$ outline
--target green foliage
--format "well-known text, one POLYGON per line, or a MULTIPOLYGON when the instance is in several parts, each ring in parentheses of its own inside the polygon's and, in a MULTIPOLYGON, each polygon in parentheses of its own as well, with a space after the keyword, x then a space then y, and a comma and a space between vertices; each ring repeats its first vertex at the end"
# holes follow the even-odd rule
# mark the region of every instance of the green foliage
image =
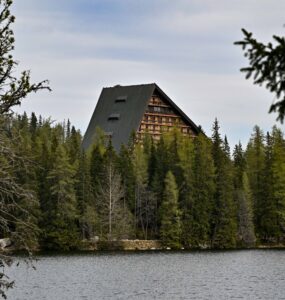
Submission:
POLYGON ((215 184, 214 207, 212 217, 212 246, 216 248, 234 248, 236 245, 236 236, 237 232, 236 223, 236 215, 233 197, 233 184, 232 163, 229 156, 229 151, 226 139, 223 143, 219 132, 219 125, 216 119, 213 126, 212 142, 213 140, 212 152, 215 169, 215 184))
POLYGON ((160 229, 160 233, 161 239, 164 245, 171 248, 175 249, 179 249, 181 246, 181 236, 182 232, 181 219, 181 212, 178 206, 178 200, 179 194, 175 178, 171 171, 168 171, 165 178, 165 187, 163 197, 163 201, 160 210, 161 225, 160 229))
POLYGON ((261 130, 258 126, 255 126, 253 133, 247 147, 245 155, 247 163, 247 173, 249 181, 252 194, 253 201, 254 223, 256 231, 257 238, 264 236, 263 230, 264 224, 264 217, 266 213, 267 207, 266 201, 270 198, 269 190, 271 189, 270 161, 271 157, 269 143, 267 149, 267 154, 265 153, 264 138, 263 132, 261 130), (265 164, 265 160, 268 162, 265 164), (266 176, 266 180, 265 180, 264 176, 266 176))
POLYGON ((271 222, 271 226, 274 230, 274 232, 271 232, 270 236, 275 238, 276 241, 281 241, 284 239, 285 227, 285 143, 282 132, 274 126, 272 133, 273 140, 272 153, 272 201, 273 199, 271 222))
POLYGON ((49 211, 46 212, 47 224, 47 229, 45 230, 46 240, 46 244, 48 248, 53 247, 50 245, 54 244, 56 249, 68 250, 74 248, 74 245, 78 244, 78 236, 77 229, 75 225, 75 222, 78 217, 76 207, 76 196, 74 187, 75 183, 75 170, 69 162, 66 151, 62 145, 59 145, 56 150, 54 163, 52 168, 48 174, 47 178, 50 184, 50 188, 49 189, 50 195, 49 199, 50 203, 49 211))
MULTIPOLYGON (((253 247, 255 243, 255 232, 258 242, 265 243, 284 243, 285 187, 285 144, 282 132, 275 127, 265 138, 260 128, 256 126, 245 152, 240 144, 235 147, 232 161, 227 139, 222 139, 219 132, 219 124, 215 120, 212 140, 201 134, 194 139, 184 136, 175 130, 163 136, 158 143, 148 137, 140 144, 122 147, 119 154, 114 151, 110 140, 107 145, 103 137, 97 140, 90 151, 86 153, 80 147, 82 139, 80 133, 70 124, 54 124, 33 114, 30 118, 24 115, 2 119, 2 128, 6 133, 1 145, 6 145, 14 156, 0 155, 0 170, 6 170, 11 178, 15 178, 15 187, 22 189, 23 194, 12 194, 23 210, 13 210, 16 218, 3 224, 2 235, 5 236, 12 231, 22 235, 22 241, 32 241, 35 247, 39 241, 43 249, 68 250, 79 248, 83 239, 119 239, 124 238, 161 239, 166 247, 177 249, 182 247, 189 248, 218 248, 253 247), (20 220, 32 224, 33 234, 28 235, 20 220), (20 160, 15 158, 25 156, 30 162, 29 167, 20 160), (23 192, 30 191, 28 195, 23 192)), ((10 200, 2 192, 1 196, 4 202, 10 200)))
POLYGON ((135 208, 134 212, 135 220, 135 225, 137 229, 138 235, 145 239, 149 238, 148 237, 149 228, 153 223, 154 227, 153 230, 156 230, 156 208, 156 200, 148 186, 148 180, 149 176, 148 169, 148 159, 149 155, 146 150, 146 147, 141 148, 141 145, 136 145, 133 152, 133 167, 135 179, 135 208))
POLYGON ((246 171, 246 162, 244 152, 243 152, 241 143, 235 146, 233 155, 234 157, 234 197, 237 204, 238 231, 238 242, 240 246, 245 247, 253 247, 256 241, 253 222, 252 195, 251 189, 250 189, 248 177, 246 171))
POLYGON ((285 38, 274 35, 273 38, 275 45, 270 42, 267 45, 260 42, 255 39, 252 34, 244 29, 242 29, 244 36, 243 40, 235 42, 235 45, 241 45, 244 52, 244 56, 249 59, 249 66, 241 69, 241 71, 246 73, 246 78, 254 77, 254 84, 260 85, 264 84, 269 91, 275 94, 277 101, 271 105, 269 112, 278 112, 277 120, 280 120, 283 124, 285 113, 285 79, 284 75, 285 65, 285 38))
MULTIPOLYGON (((0 3, 0 208, 0 233, 1 237, 10 236, 16 242, 18 247, 28 250, 32 247, 36 245, 36 237, 38 232, 37 223, 38 200, 34 192, 31 188, 34 174, 34 169, 31 165, 29 160, 26 156, 29 145, 30 136, 27 132, 27 116, 23 115, 23 124, 18 123, 19 127, 10 132, 10 127, 12 120, 7 116, 11 116, 13 107, 20 105, 23 99, 33 92, 36 92, 42 89, 49 89, 47 81, 36 83, 30 83, 30 71, 23 71, 18 77, 14 75, 20 73, 16 68, 18 63, 13 57, 12 53, 14 49, 15 38, 11 26, 14 22, 15 18, 10 11, 13 0, 1 0, 0 3), (18 147, 20 142, 23 142, 22 147, 18 147), (20 132, 19 128, 23 128, 23 132, 20 132), (18 131, 19 136, 15 135, 18 131), (24 177, 27 172, 27 178, 24 177)), ((12 288, 13 284, 5 276, 4 271, 0 271, 0 295, 6 299, 4 289, 12 288)), ((5 255, 0 257, 0 265, 2 269, 6 266, 11 264, 5 255)))
POLYGON ((212 145, 209 139, 202 134, 201 134, 195 139, 194 144, 195 148, 192 169, 193 175, 192 189, 188 192, 193 196, 189 206, 186 206, 186 215, 183 226, 184 232, 183 236, 184 238, 184 243, 186 247, 209 247, 211 239, 210 235, 211 233, 211 219, 213 206, 215 187, 215 173, 214 164, 211 152, 212 148, 212 145))

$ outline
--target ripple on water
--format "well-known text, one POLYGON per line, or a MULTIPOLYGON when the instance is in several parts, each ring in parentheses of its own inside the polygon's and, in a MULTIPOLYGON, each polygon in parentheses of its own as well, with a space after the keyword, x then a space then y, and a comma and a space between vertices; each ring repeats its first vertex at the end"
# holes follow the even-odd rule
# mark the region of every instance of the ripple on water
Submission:
POLYGON ((13 267, 9 270, 9 274, 16 282, 16 287, 7 293, 10 299, 28 300, 89 299, 204 299, 285 299, 285 251, 273 251, 251 250, 249 251, 208 252, 191 252, 123 253, 102 253, 71 255, 42 256, 36 264, 37 270, 27 268, 22 264, 18 267, 13 267))

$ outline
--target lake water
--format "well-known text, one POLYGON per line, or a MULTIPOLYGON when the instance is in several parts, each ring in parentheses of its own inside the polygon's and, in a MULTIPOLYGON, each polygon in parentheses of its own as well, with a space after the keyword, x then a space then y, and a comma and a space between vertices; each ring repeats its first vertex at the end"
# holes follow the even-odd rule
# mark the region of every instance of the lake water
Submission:
POLYGON ((9 299, 18 300, 37 300, 108 299, 243 299, 285 299, 285 250, 246 250, 240 251, 210 252, 157 252, 131 253, 127 252, 62 255, 44 255, 39 257, 39 261, 35 262, 36 270, 29 268, 22 262, 19 267, 13 266, 9 271, 9 275, 16 280, 16 287, 7 293, 9 299))

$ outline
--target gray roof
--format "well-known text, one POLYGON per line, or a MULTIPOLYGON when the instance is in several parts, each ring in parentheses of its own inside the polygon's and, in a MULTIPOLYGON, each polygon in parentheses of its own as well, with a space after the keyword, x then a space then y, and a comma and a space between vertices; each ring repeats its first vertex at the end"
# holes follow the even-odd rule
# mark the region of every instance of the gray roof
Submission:
POLYGON ((88 149, 93 144, 95 136, 95 131, 96 127, 100 127, 105 132, 111 135, 114 148, 118 151, 122 144, 127 144, 130 136, 133 131, 138 129, 149 101, 154 92, 158 93, 165 100, 180 114, 183 119, 192 129, 196 134, 200 131, 193 121, 189 119, 187 115, 154 83, 150 84, 127 86, 123 86, 117 85, 113 87, 103 88, 97 104, 85 134, 82 145, 84 149, 88 149))

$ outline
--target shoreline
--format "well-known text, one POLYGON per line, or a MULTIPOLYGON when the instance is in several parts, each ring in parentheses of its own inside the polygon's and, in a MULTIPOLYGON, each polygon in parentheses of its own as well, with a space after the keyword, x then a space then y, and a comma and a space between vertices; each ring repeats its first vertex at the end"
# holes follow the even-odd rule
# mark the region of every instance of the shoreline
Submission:
MULTIPOLYGON (((101 241, 99 242, 83 241, 81 246, 76 249, 65 250, 51 249, 42 249, 40 248, 30 249, 31 255, 39 255, 47 253, 56 254, 67 253, 86 253, 117 252, 135 253, 136 252, 193 252, 200 251, 211 252, 222 251, 255 250, 285 250, 285 244, 261 244, 251 247, 220 248, 202 247, 184 248, 172 249, 168 247, 162 245, 160 241, 156 240, 119 240, 117 241, 101 241)), ((28 254, 28 251, 24 249, 17 249, 12 247, 8 247, 0 250, 0 254, 5 255, 12 255, 22 253, 28 254)))

